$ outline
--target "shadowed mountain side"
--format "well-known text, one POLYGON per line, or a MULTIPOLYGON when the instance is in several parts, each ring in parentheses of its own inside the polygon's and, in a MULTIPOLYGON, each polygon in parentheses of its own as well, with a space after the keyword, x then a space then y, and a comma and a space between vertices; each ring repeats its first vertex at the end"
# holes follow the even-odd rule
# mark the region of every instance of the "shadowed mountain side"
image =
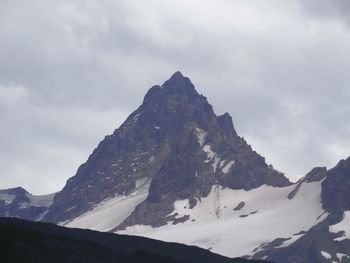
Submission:
POLYGON ((103 263, 107 262, 130 263, 149 263, 153 262, 174 263, 191 263, 195 262, 208 263, 257 263, 263 261, 249 261, 242 259, 232 259, 224 257, 196 247, 158 241, 140 237, 128 236, 107 233, 103 233, 89 230, 73 229, 66 228, 47 223, 38 223, 10 218, 0 218, 0 249, 1 261, 9 263, 14 262, 38 263, 43 262, 47 263, 56 262, 80 262, 103 263))

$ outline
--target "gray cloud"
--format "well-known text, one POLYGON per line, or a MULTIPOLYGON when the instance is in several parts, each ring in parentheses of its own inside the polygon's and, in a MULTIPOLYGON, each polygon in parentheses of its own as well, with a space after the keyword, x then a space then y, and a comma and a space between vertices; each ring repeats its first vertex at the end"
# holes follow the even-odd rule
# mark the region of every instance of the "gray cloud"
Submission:
POLYGON ((349 19, 350 5, 349 1, 345 0, 337 0, 333 1, 329 0, 306 0, 302 2, 302 10, 309 16, 314 16, 320 19, 327 19, 342 20, 341 22, 349 23, 350 21, 349 19))
POLYGON ((238 132, 275 167, 291 175, 303 175, 315 165, 333 166, 339 159, 350 155, 349 125, 349 99, 350 37, 347 17, 349 6, 346 1, 264 1, 222 0, 218 2, 186 0, 173 2, 156 0, 142 1, 67 1, 48 0, 44 2, 36 0, 27 1, 5 0, 0 3, 0 167, 0 188, 21 185, 35 193, 44 193, 59 190, 102 138, 113 131, 141 102, 144 95, 150 86, 163 83, 177 69, 191 78, 199 91, 208 97, 218 114, 228 111, 232 115, 238 132))

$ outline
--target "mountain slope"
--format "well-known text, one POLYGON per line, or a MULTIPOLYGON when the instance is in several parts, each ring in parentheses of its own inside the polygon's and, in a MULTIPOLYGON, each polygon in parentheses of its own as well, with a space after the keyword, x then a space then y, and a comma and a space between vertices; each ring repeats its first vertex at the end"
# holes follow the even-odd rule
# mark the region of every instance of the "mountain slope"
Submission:
POLYGON ((33 262, 37 263, 42 262, 48 263, 55 262, 94 262, 103 263, 108 262, 131 263, 141 262, 185 263, 199 262, 206 263, 243 263, 248 262, 257 263, 261 261, 249 261, 242 259, 230 259, 196 247, 191 247, 179 244, 163 242, 144 238, 123 236, 107 233, 103 233, 87 230, 63 228, 52 224, 30 222, 16 219, 4 218, 0 218, 0 250, 1 260, 5 262, 24 262, 28 263, 33 262))
POLYGON ((325 216, 320 197, 321 193, 321 182, 312 182, 303 184, 292 200, 287 197, 293 191, 295 186, 283 187, 277 187, 263 186, 249 191, 228 189, 218 185, 214 187, 208 196, 201 199, 195 207, 190 208, 188 199, 175 201, 173 213, 178 218, 189 218, 186 222, 174 224, 169 221, 167 225, 159 227, 153 227, 149 225, 135 225, 127 228, 119 233, 144 236, 157 239, 195 245, 229 257, 236 256, 251 256, 262 250, 267 249, 261 245, 277 239, 281 240, 280 245, 286 246, 302 236, 304 231, 308 231, 312 227, 323 220, 325 216))
POLYGON ((231 117, 227 114, 216 116, 212 107, 204 96, 198 94, 190 80, 177 71, 172 77, 161 86, 153 86, 146 95, 141 106, 111 135, 106 137, 94 151, 85 164, 80 166, 76 175, 68 180, 66 186, 57 195, 44 220, 52 222, 67 222, 87 212, 97 205, 113 198, 119 199, 135 193, 139 184, 149 183, 148 195, 131 204, 132 213, 125 218, 116 220, 114 227, 121 229, 131 225, 142 224, 157 226, 165 225, 169 221, 177 222, 186 221, 186 217, 179 219, 169 215, 173 210, 173 205, 176 200, 188 198, 192 207, 195 206, 198 199, 208 196, 214 185, 219 185, 233 189, 254 189, 264 184, 275 186, 285 186, 291 184, 283 175, 266 164, 264 158, 259 155, 240 137, 236 134, 231 117))
POLYGON ((199 246, 227 256, 242 256, 264 258, 269 251, 281 247, 287 247, 303 237, 316 226, 324 221, 329 214, 322 202, 322 183, 325 179, 327 170, 323 168, 316 168, 296 184, 291 184, 283 175, 265 163, 264 158, 257 154, 235 131, 231 117, 227 114, 216 116, 212 107, 204 96, 198 94, 190 80, 178 72, 161 86, 154 86, 147 93, 142 104, 114 133, 103 140, 86 162, 79 169, 76 176, 69 179, 64 189, 58 194, 45 219, 72 227, 78 227, 144 236, 167 241, 172 241, 199 246))

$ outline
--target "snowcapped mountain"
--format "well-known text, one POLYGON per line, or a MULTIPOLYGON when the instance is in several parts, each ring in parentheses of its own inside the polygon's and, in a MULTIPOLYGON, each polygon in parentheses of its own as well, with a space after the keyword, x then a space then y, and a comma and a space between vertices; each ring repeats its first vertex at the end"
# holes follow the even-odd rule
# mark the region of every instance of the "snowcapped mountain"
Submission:
POLYGON ((60 193, 55 196, 54 202, 44 220, 59 223, 82 215, 101 203, 114 198, 121 198, 122 196, 137 195, 128 207, 132 213, 120 223, 113 226, 122 229, 137 224, 156 226, 166 225, 169 221, 176 223, 188 221, 186 216, 179 218, 174 214, 170 215, 173 211, 175 200, 189 199, 191 209, 195 207, 200 199, 207 196, 216 184, 232 189, 251 190, 263 185, 278 186, 286 186, 291 184, 283 175, 266 164, 264 158, 259 155, 240 137, 236 134, 231 117, 227 114, 216 116, 212 107, 204 96, 198 94, 190 80, 178 72, 161 86, 154 86, 147 93, 141 106, 111 135, 106 137, 94 151, 85 164, 79 168, 76 175, 70 179, 60 193), (149 186, 149 192, 143 196, 136 192, 140 185, 149 186))
POLYGON ((189 79, 177 72, 161 86, 153 86, 146 95, 141 106, 111 135, 106 136, 73 177, 68 180, 65 187, 55 195, 52 205, 39 216, 30 218, 67 226, 134 235, 198 246, 229 257, 244 257, 286 263, 321 262, 350 262, 350 159, 344 160, 332 169, 315 168, 298 182, 293 184, 282 174, 266 163, 264 158, 254 151, 236 132, 229 114, 217 116, 205 97, 197 92, 189 79))
POLYGON ((0 217, 18 217, 24 219, 38 221, 36 220, 41 220, 45 213, 47 212, 48 208, 53 202, 53 198, 55 194, 43 195, 39 196, 33 195, 29 193, 24 189, 20 187, 10 189, 0 190, 0 217))

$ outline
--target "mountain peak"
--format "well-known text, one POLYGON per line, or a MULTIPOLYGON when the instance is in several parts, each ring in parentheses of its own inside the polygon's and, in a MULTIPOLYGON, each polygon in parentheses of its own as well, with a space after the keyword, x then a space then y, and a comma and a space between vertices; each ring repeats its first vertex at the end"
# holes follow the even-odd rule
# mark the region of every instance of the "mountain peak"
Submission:
POLYGON ((176 71, 167 81, 166 80, 162 86, 163 89, 172 89, 185 90, 183 89, 191 90, 195 91, 197 93, 195 90, 194 86, 189 78, 184 76, 183 75, 180 71, 176 71))
POLYGON ((176 71, 171 77, 169 80, 177 80, 184 79, 185 78, 181 72, 180 71, 176 71))
POLYGON ((185 84, 189 82, 190 84, 191 80, 190 82, 189 78, 185 77, 180 71, 176 71, 163 85, 164 86, 171 86, 173 84, 178 85, 185 84))
POLYGON ((189 78, 184 76, 180 71, 177 71, 166 81, 161 86, 157 85, 151 87, 147 93, 144 98, 143 105, 152 105, 157 104, 162 101, 166 98, 172 97, 174 101, 180 101, 190 99, 191 103, 205 97, 199 95, 194 86, 189 78))
POLYGON ((289 182, 283 175, 269 167, 265 162, 264 158, 259 155, 235 132, 231 116, 227 114, 218 117, 206 98, 198 93, 189 78, 183 76, 181 72, 176 72, 161 86, 157 85, 152 87, 147 93, 141 106, 133 113, 127 119, 111 136, 105 138, 94 151, 85 164, 81 165, 74 177, 69 180, 63 190, 55 196, 55 201, 50 210, 45 216, 44 220, 59 222, 81 215, 103 200, 118 195, 129 195, 141 185, 146 186, 145 194, 135 210, 123 221, 116 224, 121 229, 135 224, 164 225, 169 221, 176 221, 176 216, 166 217, 172 212, 174 202, 186 198, 194 205, 200 198, 208 196, 212 188, 217 185, 234 189, 250 190, 265 184, 273 186, 287 186, 289 182))

